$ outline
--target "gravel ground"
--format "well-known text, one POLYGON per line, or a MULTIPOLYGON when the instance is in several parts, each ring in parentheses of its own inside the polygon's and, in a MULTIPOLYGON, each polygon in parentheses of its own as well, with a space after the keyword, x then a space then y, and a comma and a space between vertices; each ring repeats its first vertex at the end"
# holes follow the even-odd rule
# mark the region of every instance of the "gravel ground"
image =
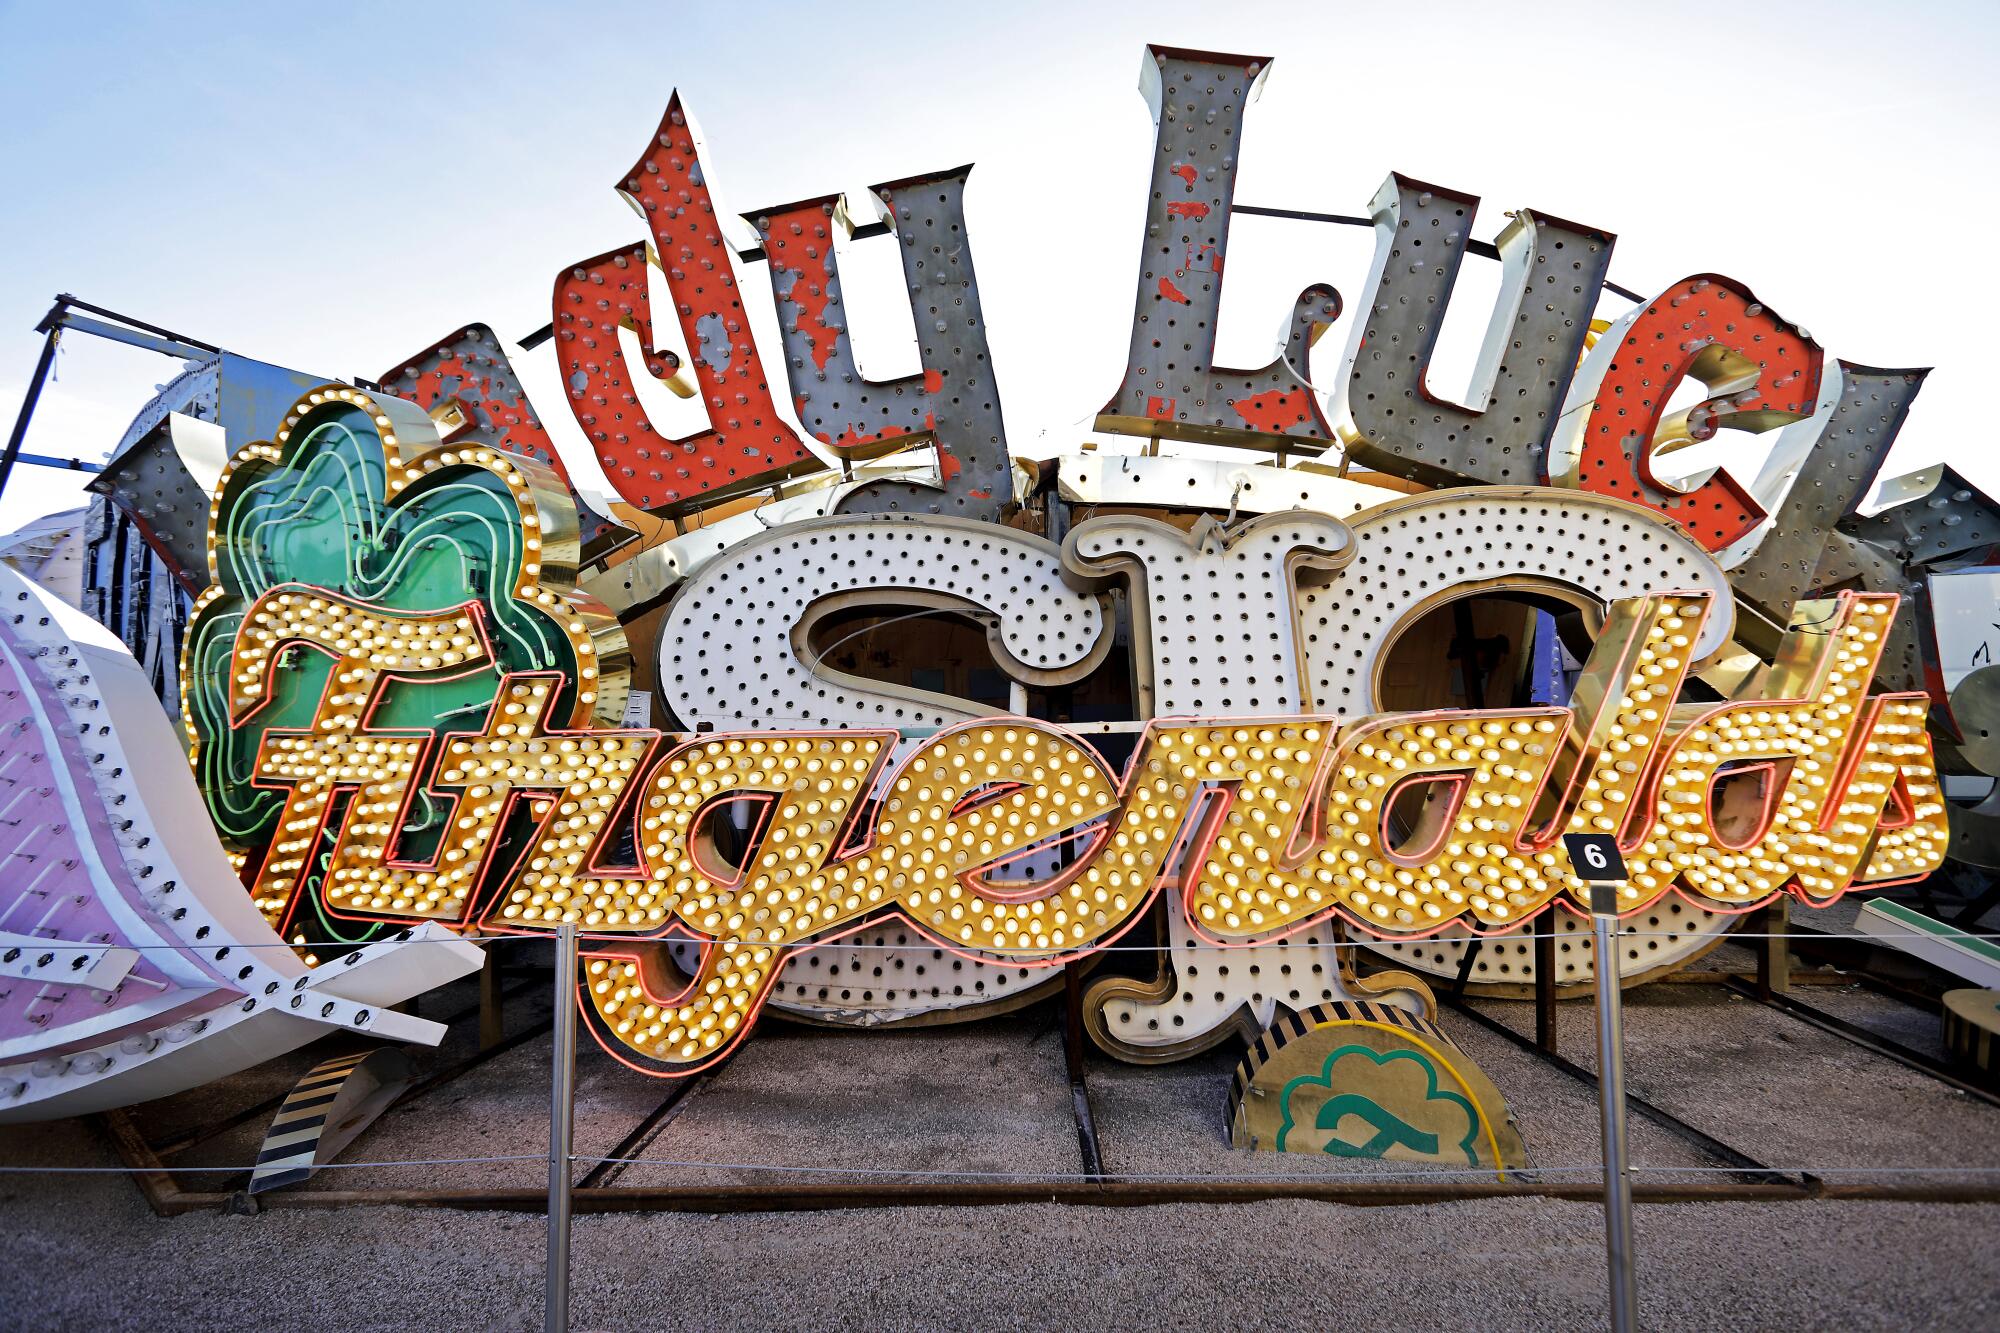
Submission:
MULTIPOLYGON (((1625 1009, 1626 1067, 1630 1090, 1770 1166, 1819 1165, 1842 1168, 1971 1165, 2000 1168, 2000 1109, 1981 1103, 1919 1072, 1719 987, 1667 983, 1628 994, 1625 1009)), ((1584 1068, 1595 1069, 1595 1017, 1590 1005, 1566 1004, 1557 1013, 1562 1053, 1584 1068)), ((1520 1030, 1532 1030, 1531 1004, 1487 1001, 1480 1007, 1520 1030)), ((1872 996, 1850 996, 1846 1004, 1891 1007, 1899 1002, 1872 996)), ((1805 1003, 1821 1004, 1818 986, 1799 991, 1805 1003)))
POLYGON ((1911 1005, 1881 1004, 1876 994, 1858 985, 1850 986, 1820 986, 1795 988, 1795 999, 1827 1014, 1848 1021, 1888 1040, 1935 1059, 1945 1059, 1942 1026, 1938 1015, 1911 1005))
MULTIPOLYGON (((575 1222, 572 1313, 576 1329, 790 1327, 832 1329, 1096 1327, 1136 1323, 1243 1328, 1520 1329, 1600 1326, 1605 1302, 1600 1210, 1590 1205, 1542 1200, 1487 1201, 1372 1210, 1290 1200, 1232 1206, 935 1208, 782 1215, 581 1217, 575 1222)), ((539 1326, 544 1227, 534 1216, 391 1209, 154 1219, 122 1179, 48 1182, 8 1176, 0 1186, 0 1217, 7 1219, 7 1289, 0 1325, 10 1328, 523 1329, 539 1326)), ((2000 1207, 1815 1203, 1641 1206, 1636 1217, 1643 1323, 1650 1328, 1983 1329, 2000 1322, 2000 1207)), ((48 1136, 109 1162, 88 1136, 72 1127, 48 1136)))
MULTIPOLYGON (((622 1215, 579 1217, 574 1242, 574 1325, 580 1329, 763 1324, 835 1328, 1086 1326, 1133 1320, 1242 1327, 1523 1328, 1601 1324, 1604 1297, 1601 1213, 1597 1206, 1545 1199, 1367 1209, 1303 1201, 1113 1209, 1043 1205, 730 1216, 622 1215)), ((274 1328, 531 1328, 539 1321, 544 1227, 538 1216, 382 1208, 155 1219, 123 1177, 0 1175, 0 1329, 238 1326, 274 1328)), ((688 1096, 643 1154, 664 1161, 1051 1173, 1080 1169, 1056 1007, 1049 1005, 959 1029, 847 1034, 770 1024, 688 1096)), ((1647 1326, 1984 1329, 2000 1326, 2000 1206, 1812 1202, 1641 1206, 1636 1227, 1647 1326)), ((1715 985, 1655 985, 1627 997, 1627 1061, 1635 1091, 1773 1166, 2000 1165, 2000 1111, 1715 985)), ((1366 1170, 1360 1162, 1231 1151, 1222 1124, 1233 1050, 1147 1070, 1091 1056, 1090 1089, 1107 1170, 1216 1176, 1366 1170)), ((538 1035, 382 1119, 345 1154, 356 1159, 544 1152, 548 1039, 538 1035)), ((1442 1024, 1507 1094, 1536 1165, 1594 1161, 1598 1120, 1589 1088, 1449 1011, 1442 1024)), ((163 1145, 279 1092, 326 1052, 319 1049, 134 1113, 148 1140, 163 1145)), ((607 1152, 665 1093, 586 1044, 578 1066, 578 1153, 607 1152)), ((323 1172, 303 1189, 541 1184, 537 1162, 449 1168, 373 1167, 323 1172)), ((115 1165, 108 1143, 87 1123, 0 1128, 0 1164, 115 1165)), ((1908 1041, 1922 1024, 1906 1005, 1861 989, 1811 987, 1800 998, 1908 1041)), ((1696 1148, 1637 1118, 1631 1148, 1640 1166, 1712 1166, 1696 1148)), ((176 1167, 247 1162, 262 1135, 263 1116, 175 1159, 176 1167)), ((617 1180, 629 1185, 800 1179, 752 1172, 639 1165, 617 1180)), ((1561 1046, 1579 1065, 1595 1063, 1591 1005, 1562 1008, 1561 1046)), ((529 1030, 547 1016, 545 1000, 531 992, 508 1004, 509 1030, 529 1030)), ((473 1049, 466 1022, 418 1067, 437 1069, 473 1049)), ((433 1018, 467 1007, 476 992, 466 983, 424 1002, 433 1018)), ((1483 1011, 1525 1032, 1531 1005, 1481 1001, 1483 1011)), ((192 1175, 190 1188, 225 1188, 227 1177, 192 1175)))
MULTIPOLYGON (((1144 1068, 1093 1058, 1088 1078, 1105 1168, 1110 1173, 1212 1175, 1293 1175, 1314 1171, 1348 1175, 1375 1163, 1298 1154, 1248 1153, 1231 1150, 1227 1138, 1227 1098, 1238 1054, 1222 1050, 1166 1067, 1144 1068)), ((1534 1166, 1554 1167, 1597 1162, 1600 1156, 1598 1111, 1594 1091, 1495 1035, 1445 1013, 1443 1027, 1506 1094, 1534 1166)), ((1650 1121, 1633 1120, 1627 1137, 1635 1164, 1707 1166, 1711 1160, 1650 1121)), ((1382 1163, 1383 1169, 1408 1172, 1410 1164, 1382 1163)))
MULTIPOLYGON (((918 1029, 902 1034, 834 1031, 779 1024, 753 1035, 724 1071, 691 1094, 683 1109, 643 1155, 672 1162, 727 1162, 805 1168, 1077 1174, 1082 1167, 1054 1006, 1044 1004, 1026 1013, 955 1028, 918 1029)), ((780 1184, 797 1177, 783 1173, 632 1166, 617 1175, 618 1185, 780 1184)))

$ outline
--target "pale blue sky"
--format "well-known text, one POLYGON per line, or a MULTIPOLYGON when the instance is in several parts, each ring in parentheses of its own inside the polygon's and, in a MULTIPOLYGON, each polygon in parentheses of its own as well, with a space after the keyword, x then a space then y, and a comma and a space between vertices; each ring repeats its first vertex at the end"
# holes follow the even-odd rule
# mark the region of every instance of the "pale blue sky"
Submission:
MULTIPOLYGON (((333 375, 373 375, 463 322, 483 320, 515 339, 544 323, 557 269, 643 235, 614 190, 678 85, 701 127, 718 202, 735 212, 975 160, 968 216, 1013 443, 1039 452, 1075 436, 1118 380, 1130 313, 1151 132, 1135 80, 1146 40, 1277 57, 1246 131, 1240 201, 1357 214, 1390 169, 1485 196, 1475 235, 1493 236, 1506 209, 1529 207, 1619 233, 1613 279, 1647 292, 1694 271, 1727 272, 1850 361, 1938 367, 1904 434, 1897 471, 1947 457, 2000 494, 1988 417, 2000 282, 1986 225, 2000 202, 2000 12, 1994 5, 1821 3, 1806 4, 1353 4, 715 5, 164 5, 0 3, 0 425, 12 420, 38 347, 31 327, 58 289, 259 357, 333 375)), ((1261 220, 1238 224, 1225 300, 1222 356, 1261 362, 1294 292, 1319 279, 1359 302, 1369 253, 1366 232, 1261 220)), ((27 448, 100 456, 173 362, 75 338, 27 448)), ((894 373, 908 337, 907 314, 856 299, 857 340, 872 373, 894 373)), ((74 498, 72 481, 22 469, 0 505, 0 530, 74 498)), ((1449 324, 1459 350, 1485 325, 1490 293, 1473 265, 1449 324)), ((544 367, 528 368, 545 415, 567 420, 544 367)), ((1315 375, 1328 378, 1346 330, 1323 341, 1315 375)))

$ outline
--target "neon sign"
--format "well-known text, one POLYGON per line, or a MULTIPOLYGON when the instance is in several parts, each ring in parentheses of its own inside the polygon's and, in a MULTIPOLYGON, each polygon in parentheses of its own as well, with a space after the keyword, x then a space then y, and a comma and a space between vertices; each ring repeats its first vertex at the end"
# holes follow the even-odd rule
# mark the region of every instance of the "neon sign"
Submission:
POLYGON ((331 384, 299 401, 274 441, 240 450, 218 481, 209 526, 210 586, 197 601, 184 649, 183 712, 197 774, 219 833, 233 847, 266 847, 250 893, 268 921, 295 934, 302 902, 291 881, 317 868, 335 790, 359 785, 347 822, 392 816, 434 841, 450 838, 438 798, 419 791, 409 807, 379 808, 386 792, 402 793, 426 754, 427 732, 443 720, 485 709, 501 672, 545 670, 561 678, 551 705, 572 725, 619 718, 627 685, 624 634, 601 608, 567 594, 577 561, 576 516, 565 486, 544 465, 493 448, 439 448, 431 418, 403 401, 331 384), (356 741, 365 730, 391 738, 356 741))
MULTIPOLYGON (((1121 941, 1157 940, 1158 979, 1099 975, 1083 1002, 1092 1036, 1121 1059, 1164 1060, 1369 996, 1403 1018, 1342 1017, 1348 1046, 1266 1052, 1290 1093, 1272 1126, 1339 1153, 1320 1104, 1346 1105, 1336 1071, 1385 1070, 1374 1106, 1445 1155, 1515 1156, 1442 1037, 1417 974, 1354 975, 1339 934, 1444 976, 1476 935, 1490 965, 1531 921, 1564 929, 1583 893, 1556 847, 1565 831, 1616 836, 1632 872, 1621 903, 1712 944, 1734 916, 1788 894, 1808 905, 1930 873, 1951 836, 1930 736, 1954 728, 1925 656, 1922 571, 2000 543, 1994 507, 1951 473, 1888 485, 1905 504, 1856 516, 1923 376, 1837 361, 1733 278, 1695 273, 1610 321, 1595 320, 1617 239, 1607 230, 1518 209, 1490 247, 1472 239, 1477 198, 1391 173, 1369 207, 1377 249, 1359 301, 1306 285, 1266 366, 1218 367, 1215 343, 1245 115, 1268 61, 1155 47, 1143 66, 1156 137, 1128 356, 1094 424, 1137 451, 1073 449, 1032 467, 1011 455, 967 235, 967 167, 743 213, 757 248, 736 250, 679 97, 618 187, 645 222, 631 244, 556 272, 547 337, 570 415, 618 498, 593 516, 498 337, 476 322, 385 376, 392 392, 323 384, 232 457, 210 497, 206 575, 184 642, 180 710, 200 799, 256 910, 233 934, 391 960, 401 932, 586 933, 580 1007, 607 1050, 651 1074, 684 1075, 727 1055, 771 1006, 844 1023, 966 1014, 1035 994, 1036 979, 1121 941), (1527 602, 1536 652, 1584 656, 1580 674, 1507 707, 1413 708, 1394 658, 1438 610, 1489 596, 1527 602), (896 248, 917 336, 913 372, 871 381, 847 324, 841 252, 878 236, 896 248), (1500 298, 1465 403, 1435 393, 1429 367, 1466 253, 1501 261, 1500 298), (891 967, 948 951, 970 989, 816 1006, 795 978, 848 947, 891 967), (1771 462, 1756 479, 1675 476, 1672 454, 1726 430, 1777 433, 1771 462), (841 643, 915 619, 896 678, 841 643), (780 343, 760 348, 744 312, 754 263, 765 264, 780 343), (640 377, 700 402, 699 427, 653 419, 640 377), (945 684, 943 642, 967 643, 985 681, 945 684), (1313 345, 1345 318, 1344 354, 1314 388, 1313 345), (1093 718, 1050 702, 1119 675, 1093 718), (1325 975, 1284 995, 1244 979, 1260 972, 1325 975), (1229 949, 1236 975, 1185 982, 1212 949, 1229 949), (1668 411, 1689 379, 1701 401, 1668 411)), ((1468 683, 1483 637, 1472 624, 1427 642, 1468 683)), ((72 1060, 45 1085, 70 1098, 90 1071, 72 1060)), ((471 965, 455 953, 423 975, 443 979, 471 965)))
MULTIPOLYGON (((1927 696, 1867 694, 1897 599, 1852 593, 1804 606, 1755 698, 1677 709, 1711 603, 1707 592, 1657 593, 1613 605, 1570 706, 1375 715, 1154 719, 1122 775, 1072 731, 1027 717, 988 717, 945 727, 897 757, 898 729, 843 728, 680 736, 592 725, 610 676, 597 640, 619 641, 583 596, 561 588, 564 497, 502 454, 422 446, 425 425, 362 392, 329 385, 297 405, 279 442, 245 451, 217 490, 212 569, 185 675, 210 804, 225 815, 264 803, 273 832, 250 876, 253 898, 272 921, 434 922, 525 933, 575 921, 592 935, 584 1000, 600 1038, 623 1059, 663 1073, 699 1070, 748 1034, 787 953, 889 915, 966 957, 1039 968, 1082 956, 1125 933, 1175 876, 1175 905, 1197 936, 1217 944, 1267 943, 1333 917, 1375 936, 1422 936, 1461 919, 1477 929, 1512 929, 1580 888, 1553 845, 1564 830, 1618 834, 1633 864, 1624 904, 1636 912, 1673 889, 1715 909, 1745 911, 1785 891, 1824 904, 1854 885, 1906 881, 1939 865, 1947 837, 1925 722, 1927 696), (756 808, 751 836, 733 865, 715 844, 715 815, 743 802, 756 808), (661 942, 673 936, 702 942, 698 971, 681 976, 661 942), (1747 814, 1722 789, 1755 786, 1747 814)), ((1147 564, 1159 525, 1116 518, 1078 528, 1068 556, 1083 575, 1124 558, 1147 564)), ((1353 557, 1346 526, 1320 517, 1313 538, 1335 565, 1353 557)))

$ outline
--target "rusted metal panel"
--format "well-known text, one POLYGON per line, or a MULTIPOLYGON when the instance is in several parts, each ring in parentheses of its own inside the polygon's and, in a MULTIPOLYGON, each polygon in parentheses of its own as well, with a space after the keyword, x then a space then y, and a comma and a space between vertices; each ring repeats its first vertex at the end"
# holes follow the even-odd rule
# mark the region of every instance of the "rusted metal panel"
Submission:
MULTIPOLYGON (((1782 625, 1792 606, 1816 587, 1816 573, 1839 524, 1846 521, 1870 490, 1929 371, 1922 369, 1879 369, 1842 361, 1837 363, 1841 383, 1838 403, 1805 457, 1787 495, 1773 515, 1773 524, 1754 551, 1730 573, 1734 591, 1770 620, 1782 625)), ((1893 666, 1885 661, 1884 679, 1894 678, 1893 666)), ((1870 588, 1875 591, 1897 591, 1895 587, 1870 588)))
POLYGON ((555 283, 553 329, 569 404, 619 495, 639 508, 674 513, 816 468, 820 462, 780 416, 742 306, 742 296, 689 126, 676 92, 651 143, 623 181, 622 189, 646 220, 652 239, 567 267, 555 283), (632 329, 648 352, 643 372, 664 381, 681 368, 678 356, 657 348, 647 277, 648 249, 657 253, 693 363, 692 370, 711 428, 677 442, 650 421, 632 386, 640 368, 629 366, 617 339, 620 326, 632 329))
POLYGON ((1871 518, 1856 512, 1874 487, 1928 370, 1882 369, 1841 361, 1839 397, 1810 448, 1803 453, 1797 474, 1762 539, 1731 573, 1731 585, 1741 601, 1740 639, 1767 658, 1793 606, 1803 598, 1843 588, 1898 593, 1903 598, 1876 677, 1883 689, 1930 692, 1935 705, 1931 716, 1947 737, 1956 733, 1950 693, 1939 666, 1928 591, 1931 569, 1944 562, 1969 559, 2000 543, 2000 507, 1947 466, 1891 482, 1891 494, 1904 498, 1871 518))
POLYGON ((833 235, 837 229, 852 235, 854 226, 840 198, 831 195, 765 211, 754 220, 768 261, 794 403, 805 429, 822 443, 845 452, 871 452, 896 447, 933 432, 935 421, 928 375, 921 373, 886 381, 869 381, 863 374, 850 338, 833 235))
POLYGON ((833 195, 763 212, 754 219, 768 258, 794 400, 800 419, 820 442, 847 456, 866 457, 929 435, 936 443, 943 489, 904 481, 877 481, 859 489, 841 505, 844 512, 939 512, 974 518, 994 519, 1012 496, 1005 429, 968 240, 963 201, 970 166, 877 186, 873 193, 889 211, 911 307, 921 364, 920 373, 885 382, 865 379, 850 341, 833 238, 836 227, 853 234, 853 220, 833 195))
POLYGON ((305 373, 225 352, 181 372, 142 407, 99 474, 88 483, 88 489, 111 500, 182 587, 192 595, 206 584, 207 487, 180 456, 171 426, 175 413, 222 426, 228 452, 271 432, 299 391, 321 381, 305 373))
POLYGON ((478 443, 537 459, 551 467, 569 489, 576 506, 582 544, 588 551, 609 531, 615 536, 621 530, 591 510, 578 494, 565 465, 527 395, 500 340, 488 326, 474 322, 384 373, 379 382, 390 392, 417 403, 439 421, 440 434, 445 443, 478 443))
POLYGON ((1813 576, 1816 588, 1852 586, 1903 593, 1905 601, 1891 632, 1879 674, 1885 688, 1928 691, 1934 702, 1932 720, 1949 739, 1960 735, 1938 659, 1927 584, 1930 567, 1946 561, 1969 558, 2000 542, 2000 506, 1949 467, 1940 467, 1937 483, 1927 495, 1867 518, 1850 515, 1830 539, 1813 576))
POLYGON ((88 487, 115 505, 175 580, 192 595, 206 584, 205 536, 209 497, 194 480, 174 450, 169 429, 164 423, 121 452, 88 487))
POLYGON ((1348 457, 1370 468, 1432 484, 1539 484, 1547 478, 1546 457, 1606 274, 1615 240, 1611 233, 1524 211, 1514 216, 1496 243, 1504 270, 1500 292, 1473 377, 1473 407, 1436 396, 1427 378, 1478 206, 1478 198, 1392 173, 1370 204, 1377 238, 1366 308, 1350 333, 1335 418, 1348 457))
POLYGON ((283 417, 301 395, 332 377, 299 371, 225 351, 221 353, 214 415, 196 414, 220 424, 226 432, 227 448, 231 453, 249 443, 270 437, 282 422, 283 417))
POLYGON ((1262 368, 1242 370, 1214 366, 1214 350, 1244 112, 1270 62, 1266 58, 1194 52, 1152 45, 1142 68, 1142 90, 1154 104, 1157 132, 1134 319, 1124 381, 1097 418, 1097 426, 1108 431, 1317 452, 1333 437, 1309 381, 1308 352, 1313 341, 1340 316, 1341 299, 1333 287, 1314 284, 1297 297, 1279 358, 1262 368))
POLYGON ((168 421, 176 411, 211 421, 216 420, 222 364, 220 356, 203 364, 191 366, 169 382, 140 410, 101 471, 87 483, 87 489, 109 500, 179 584, 192 594, 206 584, 205 530, 209 497, 187 470, 174 447, 168 421))
POLYGON ((1899 505, 1868 518, 1855 518, 1846 526, 1860 540, 1882 546, 1907 564, 1928 565, 1968 556, 2000 542, 2000 506, 1948 464, 1938 468, 1938 480, 1921 499, 1899 505))

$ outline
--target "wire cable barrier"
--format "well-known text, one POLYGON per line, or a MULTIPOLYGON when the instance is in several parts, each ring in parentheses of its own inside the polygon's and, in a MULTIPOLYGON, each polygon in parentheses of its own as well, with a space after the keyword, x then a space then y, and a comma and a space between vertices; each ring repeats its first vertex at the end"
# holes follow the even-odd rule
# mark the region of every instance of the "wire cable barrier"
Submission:
MULTIPOLYGON (((1015 1172, 941 1168, 839 1167, 572 1154, 571 1164, 639 1166, 683 1170, 722 1170, 871 1179, 983 1180, 1026 1184, 1088 1180, 1083 1172, 1015 1172)), ((1441 1180, 1487 1180, 1518 1176, 1577 1175, 1602 1176, 1602 1162, 1513 1168, 1509 1171, 1442 1169, 1190 1174, 1176 1173, 1112 1172, 1102 1178, 1156 1184, 1237 1183, 1253 1184, 1410 1179, 1441 1180)), ((1767 1171, 1819 1176, 1920 1175, 1986 1177, 2000 1176, 2000 1165, 1905 1165, 1869 1166, 1787 1165, 1767 1167, 1767 1171)), ((549 1161, 546 1152, 454 1158, 387 1159, 319 1164, 314 1170, 328 1170, 422 1166, 452 1166, 549 1161)), ((0 1175, 129 1175, 159 1169, 147 1167, 0 1165, 0 1175)), ((1734 1174, 1741 1169, 1727 1166, 1633 1165, 1626 1168, 1634 1174, 1673 1175, 1734 1174)), ((227 1174, 253 1171, 257 1163, 213 1166, 171 1166, 174 1174, 227 1174)))
MULTIPOLYGON (((929 942, 922 937, 908 945, 852 942, 844 938, 800 940, 761 939, 753 937, 732 941, 739 944, 802 952, 826 946, 852 950, 902 951, 929 942)), ((1446 944, 1469 944, 1475 940, 1502 940, 1509 943, 1541 939, 1576 941, 1585 938, 1580 932, 1555 932, 1422 937, 1446 944)), ((448 939, 394 941, 405 945, 473 943, 553 943, 553 935, 504 934, 500 935, 456 935, 448 939)), ((251 943, 231 943, 230 949, 325 948, 351 951, 379 941, 336 940, 251 943)), ((674 934, 661 937, 584 933, 578 936, 583 943, 681 942, 702 943, 701 936, 674 934)), ((1228 953, 1278 942, 1261 940, 1237 944, 1220 944, 1192 941, 1175 947, 1180 951, 1228 953)), ((1841 931, 1827 934, 1832 941, 1894 942, 1911 940, 1913 933, 1861 933, 1841 931)), ((1118 944, 1084 949, 1085 956, 1116 953, 1158 953, 1167 946, 1160 944, 1118 944)), ((1789 931, 1769 932, 1730 931, 1723 940, 1799 940, 1800 934, 1789 931)), ((1377 939, 1327 941, 1318 947, 1355 949, 1406 941, 1385 937, 1377 939)), ((1619 938, 1681 938, 1691 932, 1619 930, 1619 938)), ((1012 950, 997 948, 979 950, 981 956, 1003 957, 1020 954, 1043 957, 1048 950, 1012 950)), ((49 938, 45 943, 55 948, 97 948, 97 942, 49 938)), ((2000 941, 2000 934, 1954 930, 1953 939, 2000 941)), ((185 945, 120 945, 136 951, 186 951, 185 945)))

